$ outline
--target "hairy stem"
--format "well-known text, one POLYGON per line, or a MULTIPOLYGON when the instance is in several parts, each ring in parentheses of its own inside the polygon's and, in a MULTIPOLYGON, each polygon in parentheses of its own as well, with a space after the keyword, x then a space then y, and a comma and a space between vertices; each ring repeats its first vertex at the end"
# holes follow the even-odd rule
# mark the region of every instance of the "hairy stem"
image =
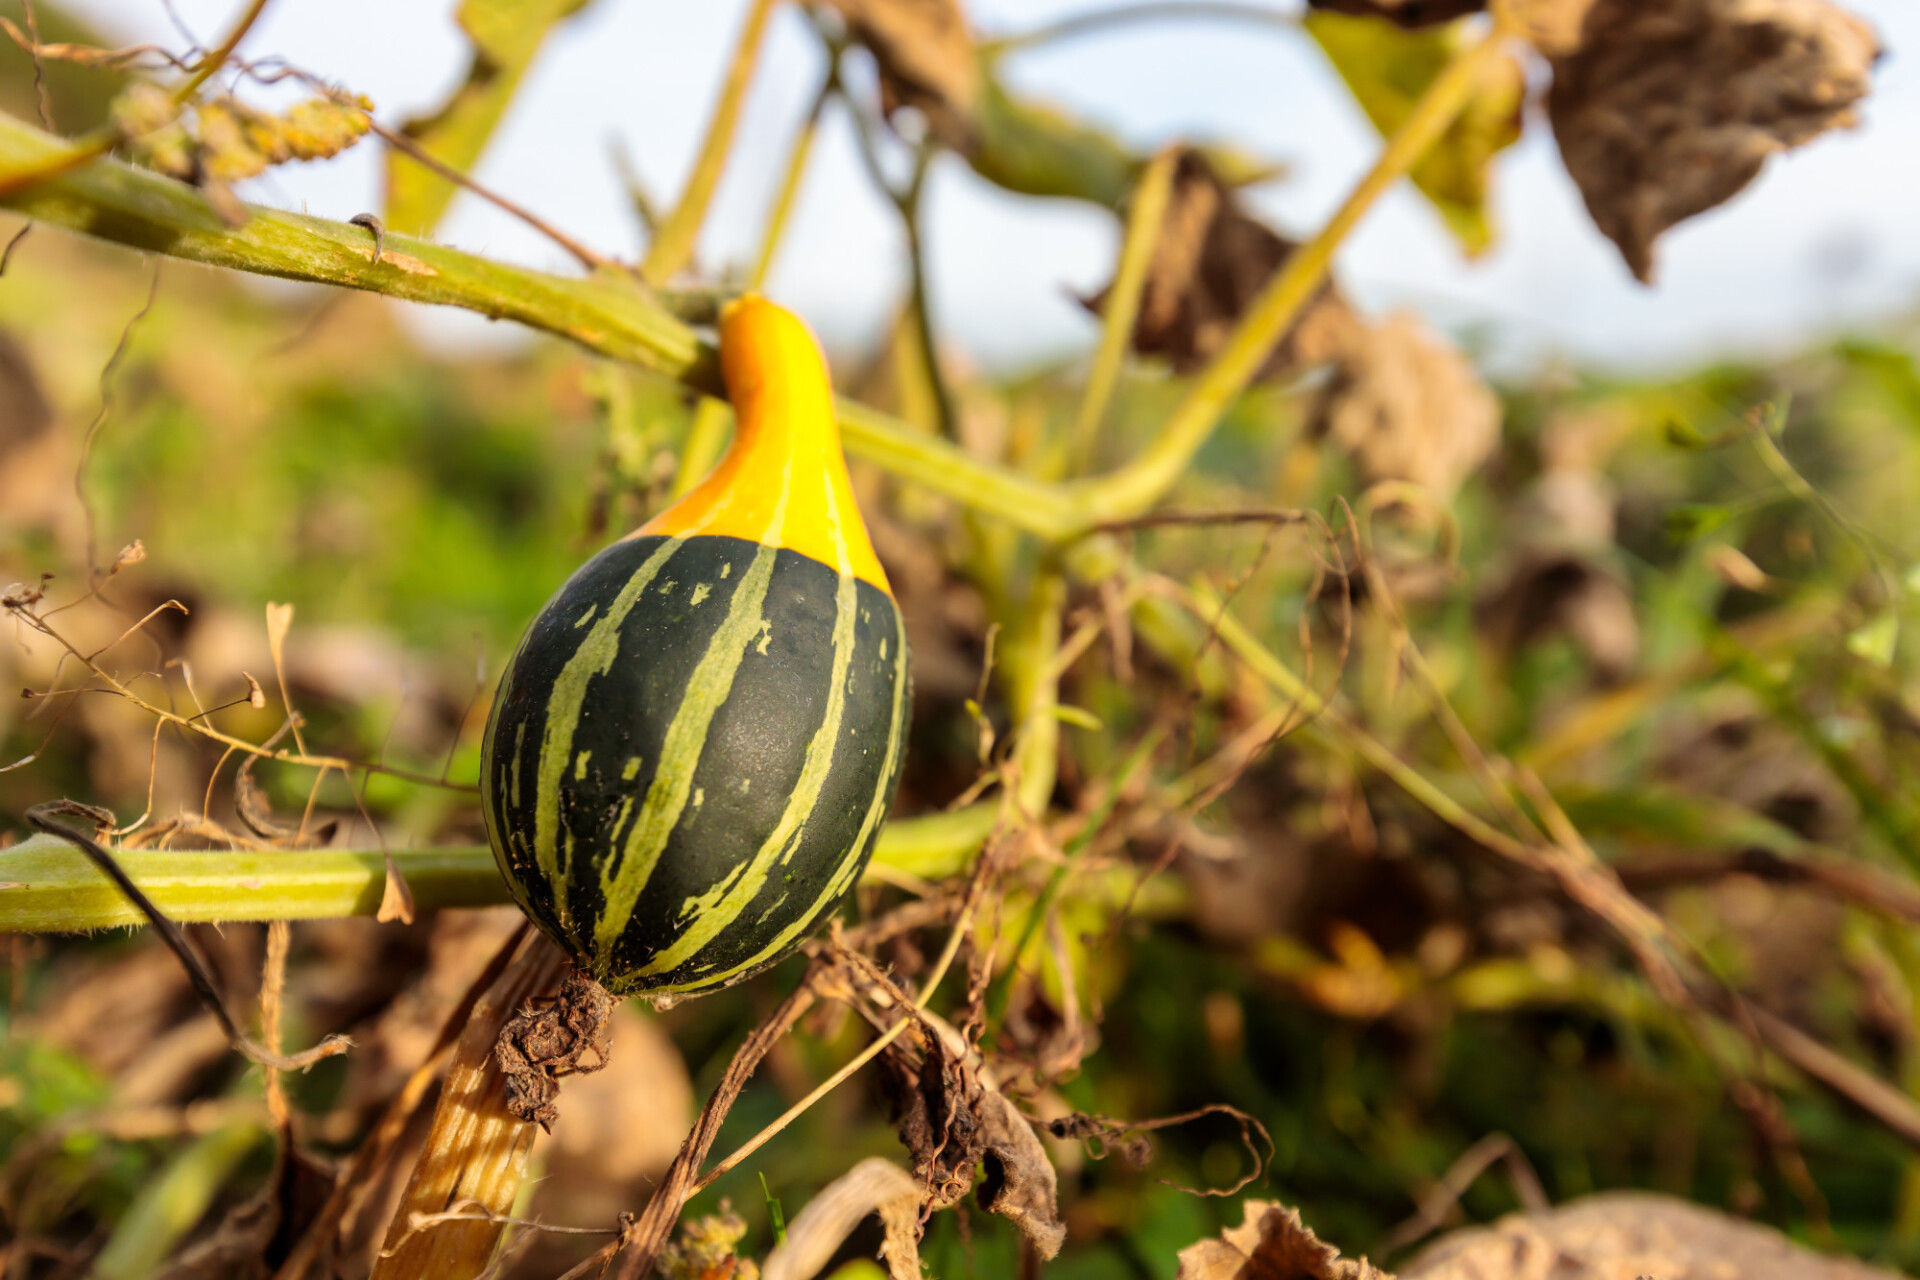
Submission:
MULTIPOLYGON (((230 229, 199 192, 157 174, 104 160, 0 197, 0 203, 35 218, 138 249, 253 274, 367 290, 408 301, 455 306, 555 334, 602 355, 641 367, 709 395, 724 395, 715 347, 629 277, 610 271, 575 279, 512 266, 388 231, 381 261, 373 261, 373 237, 361 226, 248 205, 245 225, 230 229)), ((1071 535, 1068 506, 1059 490, 977 460, 951 444, 927 437, 880 411, 844 399, 840 404, 844 442, 849 451, 901 476, 1048 539, 1071 535)), ((8 191, 10 178, 66 151, 60 140, 0 112, 0 193, 8 191)))
MULTIPOLYGON (((164 851, 116 849, 113 858, 163 915, 180 922, 322 918, 377 914, 386 881, 386 855, 377 850, 164 851)), ((0 853, 0 932, 74 932, 146 924, 145 916, 71 844, 51 836, 35 836, 0 853)), ((954 812, 894 821, 884 828, 874 858, 876 865, 932 881, 959 874, 994 826, 997 804, 984 803, 954 812)), ((394 866, 405 879, 419 910, 506 904, 512 900, 488 848, 469 846, 391 851, 394 866)))

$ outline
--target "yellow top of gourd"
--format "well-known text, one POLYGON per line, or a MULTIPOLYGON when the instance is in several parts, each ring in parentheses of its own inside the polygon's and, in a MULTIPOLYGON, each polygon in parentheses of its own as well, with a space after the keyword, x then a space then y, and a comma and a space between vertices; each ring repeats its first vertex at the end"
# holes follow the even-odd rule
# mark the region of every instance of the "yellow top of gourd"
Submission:
POLYGON ((725 306, 720 319, 721 368, 737 422, 732 446, 713 472, 682 499, 632 535, 722 535, 791 550, 868 582, 892 595, 854 498, 844 458, 827 366, 812 333, 796 315, 757 295, 748 293, 725 306))

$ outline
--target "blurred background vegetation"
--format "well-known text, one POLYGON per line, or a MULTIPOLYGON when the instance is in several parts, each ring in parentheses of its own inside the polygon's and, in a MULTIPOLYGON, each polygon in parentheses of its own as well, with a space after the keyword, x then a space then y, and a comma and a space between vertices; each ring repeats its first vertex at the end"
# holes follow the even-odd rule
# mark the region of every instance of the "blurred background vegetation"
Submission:
MULTIPOLYGON (((1553 361, 1497 384, 1497 431, 1462 428, 1485 414, 1465 361, 1422 382, 1427 405, 1382 434, 1341 414, 1394 411, 1392 386, 1355 406, 1355 368, 1264 383, 1238 401, 1165 504, 1171 511, 1311 510, 1332 525, 1164 524, 1115 534, 1158 573, 1230 595, 1234 614, 1408 766, 1466 808, 1489 806, 1431 694, 1443 693, 1467 739, 1548 787, 1591 848, 1739 993, 1909 1098, 1920 1086, 1920 702, 1910 625, 1920 584, 1920 324, 1898 319, 1789 354, 1643 379, 1553 361), (1359 547, 1341 506, 1393 479, 1422 485, 1397 511, 1375 491, 1371 544, 1359 547)), ((1719 1207, 1902 1270, 1920 1269, 1920 1160, 1885 1112, 1661 998, 1617 940, 1546 875, 1487 855, 1320 725, 1238 758, 1221 793, 1190 813, 1164 797, 1282 703, 1191 616, 1145 606, 1067 669, 1055 813, 1100 867, 1167 867, 1129 914, 1095 891, 1067 893, 1049 958, 1004 993, 988 1038, 1008 1053, 1074 1059, 1033 1106, 1144 1118, 1228 1102, 1264 1125, 1273 1153, 1252 1193, 1298 1206, 1322 1237, 1377 1256, 1464 1151, 1504 1133, 1551 1201, 1639 1186, 1719 1207), (1772 1118, 1742 1090, 1751 1079, 1779 1098, 1772 1118)), ((148 554, 70 626, 103 640, 168 598, 190 608, 156 621, 159 654, 186 660, 208 705, 244 695, 238 672, 270 673, 262 603, 297 604, 286 670, 312 739, 341 754, 472 780, 483 701, 525 622, 581 560, 666 501, 696 412, 690 393, 551 340, 475 352, 423 346, 386 299, 229 277, 36 228, 0 278, 0 576, 77 594, 89 538, 75 470, 94 513, 95 564, 138 538, 148 554)), ((0 1210, 50 1252, 8 1274, 46 1275, 122 1231, 132 1209, 197 1152, 203 1211, 238 1202, 272 1159, 258 1120, 180 1119, 196 1101, 249 1096, 248 1074, 188 1035, 193 1001, 163 953, 140 934, 13 938, 0 1080, 0 1210), (126 1119, 134 1104, 175 1109, 152 1133, 126 1119)), ((857 465, 857 479, 914 637, 916 727, 898 815, 937 812, 980 773, 975 708, 992 628, 1017 625, 1034 551, 954 505, 857 465)), ((367 1049, 293 1082, 316 1151, 348 1154, 430 1025, 508 917, 498 910, 382 927, 362 919, 296 928, 289 1040, 350 1029, 367 1049)), ((646 1017, 627 1013, 600 1123, 563 1128, 538 1149, 529 1212, 583 1226, 637 1207, 737 1044, 799 972, 791 963, 764 980, 646 1017)), ((1238 1185, 1250 1158, 1231 1117, 1160 1130, 1145 1167, 1055 1142, 1069 1242, 1049 1277, 1174 1276, 1176 1251, 1238 1219, 1237 1202, 1180 1189, 1238 1185)), ((0 815, 64 795, 133 815, 233 811, 229 779, 205 792, 217 752, 110 698, 0 701, 2 754, 0 815)), ((862 1154, 899 1155, 883 1105, 856 1081, 694 1204, 729 1198, 763 1254, 775 1228, 862 1154)), ((976 455, 1053 476, 1072 447, 1084 362, 982 373, 940 348, 957 439, 976 455)), ((857 1048, 865 1033, 829 1018, 782 1045, 728 1120, 722 1151, 753 1134, 857 1048)), ((872 348, 831 351, 842 391, 937 431, 910 307, 872 348)), ((372 776, 366 808, 395 847, 485 843, 469 795, 372 776)), ((933 1218, 923 1254, 937 1276, 1018 1274, 1018 1233, 966 1208, 933 1218)), ((1181 394, 1181 379, 1151 358, 1124 373, 1096 451, 1107 466, 1138 454, 1181 394)), ((980 939, 986 952, 1022 936, 1046 875, 1012 876, 980 939)), ((1522 1183, 1501 1164, 1468 1187, 1447 1221, 1484 1220, 1523 1205, 1522 1183)), ((58 652, 25 637, 0 649, 0 688, 52 688, 58 652)), ((198 931, 238 990, 259 979, 257 930, 198 931)), ((52 85, 67 120, 103 115, 111 78, 58 67, 52 85)), ((309 804, 310 772, 263 765, 257 779, 283 817, 309 804)), ((0 109, 31 118, 31 72, 12 48, 0 50, 0 109)), ((549 1237, 515 1274, 554 1275, 589 1246, 549 1237)), ((332 777, 316 801, 363 848, 348 780, 332 777)), ((275 702, 221 713, 230 731, 264 739, 282 719, 275 702)), ((1068 631, 1111 611, 1097 582, 1069 593, 1068 631)), ((869 882, 849 913, 869 917, 918 889, 869 882)), ((1002 736, 1018 726, 998 678, 979 712, 1002 736)), ((907 975, 925 964, 925 935, 882 955, 907 975)))

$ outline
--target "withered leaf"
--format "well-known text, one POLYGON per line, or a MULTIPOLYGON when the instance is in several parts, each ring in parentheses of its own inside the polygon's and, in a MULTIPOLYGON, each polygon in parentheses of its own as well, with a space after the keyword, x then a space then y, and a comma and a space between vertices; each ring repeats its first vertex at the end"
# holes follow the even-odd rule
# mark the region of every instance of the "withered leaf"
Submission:
POLYGON ((248 754, 235 773, 234 796, 235 811, 242 823, 255 835, 266 841, 279 840, 294 833, 294 828, 285 826, 274 817, 269 800, 253 776, 252 770, 257 757, 248 754))
POLYGON ((1556 59, 1548 109, 1564 161, 1599 229, 1617 244, 1637 279, 1652 281, 1654 243, 1665 230, 1734 196, 1756 178, 1769 156, 1855 122, 1854 105, 1870 91, 1870 75, 1881 48, 1869 24, 1824 0, 1680 0, 1654 5, 1632 0, 1598 0, 1586 15, 1578 49, 1556 59))
POLYGON ((404 924, 411 924, 415 918, 415 902, 410 886, 389 853, 383 851, 384 867, 384 878, 381 902, 376 913, 376 920, 381 923, 397 920, 404 924))
POLYGON ((1057 1176, 1036 1133, 1007 1098, 984 1083, 969 1062, 949 1051, 938 1036, 928 1036, 919 1059, 898 1041, 883 1057, 882 1083, 890 1098, 898 1131, 914 1160, 914 1174, 926 1203, 936 1210, 956 1204, 973 1185, 977 1165, 986 1169, 977 1194, 981 1207, 1012 1220, 1045 1259, 1056 1257, 1066 1237, 1057 1209, 1057 1176))
POLYGON ((1492 0, 1491 7, 1498 21, 1525 37, 1536 49, 1550 56, 1569 54, 1579 46, 1586 17, 1596 0, 1492 0))
POLYGON ((1501 404, 1460 351, 1429 331, 1412 313, 1397 313, 1380 325, 1366 329, 1347 352, 1316 406, 1315 425, 1354 457, 1365 481, 1407 480, 1422 486, 1440 500, 1450 499, 1463 480, 1481 465, 1499 443, 1501 404))
MULTIPOLYGON (((1180 159, 1140 303, 1131 343, 1136 353, 1167 356, 1176 372, 1190 372, 1203 366, 1221 349, 1238 320, 1297 246, 1245 212, 1202 155, 1189 150, 1180 159)), ((1335 359, 1359 336, 1360 324, 1336 288, 1325 284, 1263 366, 1261 377, 1279 377, 1335 359)), ((1105 291, 1086 302, 1096 312, 1104 306, 1105 291)))
POLYGON ((986 1173, 977 1195, 983 1208, 1011 1220, 1030 1240, 1044 1259, 1056 1257, 1067 1233, 1057 1214, 1057 1175, 1040 1140, 1026 1120, 1003 1094, 990 1090, 984 1094, 977 1112, 984 1141, 986 1173))
POLYGON ((890 116, 902 107, 916 107, 925 117, 935 137, 962 153, 970 149, 981 79, 973 38, 958 0, 825 0, 845 19, 851 35, 872 52, 880 68, 883 110, 890 116))
POLYGON ((1382 18, 1404 27, 1421 27, 1445 22, 1486 8, 1488 0, 1309 0, 1309 9, 1382 18))
POLYGON ((1849 1259, 1823 1257, 1799 1246, 1771 1228, 1739 1220, 1682 1200, 1648 1193, 1620 1192, 1589 1197, 1540 1214, 1511 1216, 1490 1227, 1455 1231, 1426 1250, 1402 1273, 1403 1280, 1612 1280, 1616 1277, 1657 1276, 1661 1280, 1704 1280, 1735 1275, 1744 1280, 1892 1280, 1892 1274, 1849 1259))
POLYGON ((1179 1267, 1176 1280, 1392 1280, 1391 1275, 1372 1266, 1364 1257, 1356 1261, 1341 1257, 1339 1250, 1322 1242, 1301 1221, 1298 1212, 1273 1202, 1251 1200, 1244 1202, 1242 1225, 1222 1231, 1220 1238, 1204 1240, 1181 1250, 1178 1256, 1179 1267))
POLYGON ((148 553, 141 539, 135 539, 117 553, 108 570, 108 577, 114 576, 124 569, 142 563, 147 557, 148 553))
POLYGON ((1512 502, 1508 521, 1513 549, 1477 603, 1477 620, 1482 632, 1496 648, 1509 654, 1547 635, 1564 635, 1583 650, 1601 680, 1622 677, 1637 659, 1640 637, 1631 588, 1618 565, 1615 547, 1617 494, 1602 467, 1623 430, 1615 414, 1596 412, 1570 415, 1551 422, 1540 434, 1542 473, 1512 502))

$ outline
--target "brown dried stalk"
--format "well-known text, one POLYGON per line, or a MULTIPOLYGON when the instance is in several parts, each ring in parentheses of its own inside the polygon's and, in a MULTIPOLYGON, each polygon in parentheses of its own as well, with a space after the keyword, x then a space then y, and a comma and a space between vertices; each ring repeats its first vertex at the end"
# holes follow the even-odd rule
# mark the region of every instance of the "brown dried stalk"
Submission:
POLYGON ((370 1136, 362 1143, 328 1199, 273 1280, 300 1280, 351 1226, 369 1192, 377 1184, 390 1156, 439 1073, 443 1059, 468 1025, 480 1000, 491 991, 532 932, 531 924, 522 923, 491 958, 444 1021, 432 1047, 384 1111, 370 1136))
POLYGON ((532 998, 556 988, 567 969, 567 958, 542 936, 530 936, 515 959, 475 1005, 455 1049, 427 1141, 419 1155, 372 1272, 372 1280, 470 1280, 484 1272, 506 1225, 504 1221, 520 1188, 536 1127, 507 1111, 505 1082, 493 1050, 502 1027, 532 998), (464 1215, 451 1213, 459 1205, 464 1215))

